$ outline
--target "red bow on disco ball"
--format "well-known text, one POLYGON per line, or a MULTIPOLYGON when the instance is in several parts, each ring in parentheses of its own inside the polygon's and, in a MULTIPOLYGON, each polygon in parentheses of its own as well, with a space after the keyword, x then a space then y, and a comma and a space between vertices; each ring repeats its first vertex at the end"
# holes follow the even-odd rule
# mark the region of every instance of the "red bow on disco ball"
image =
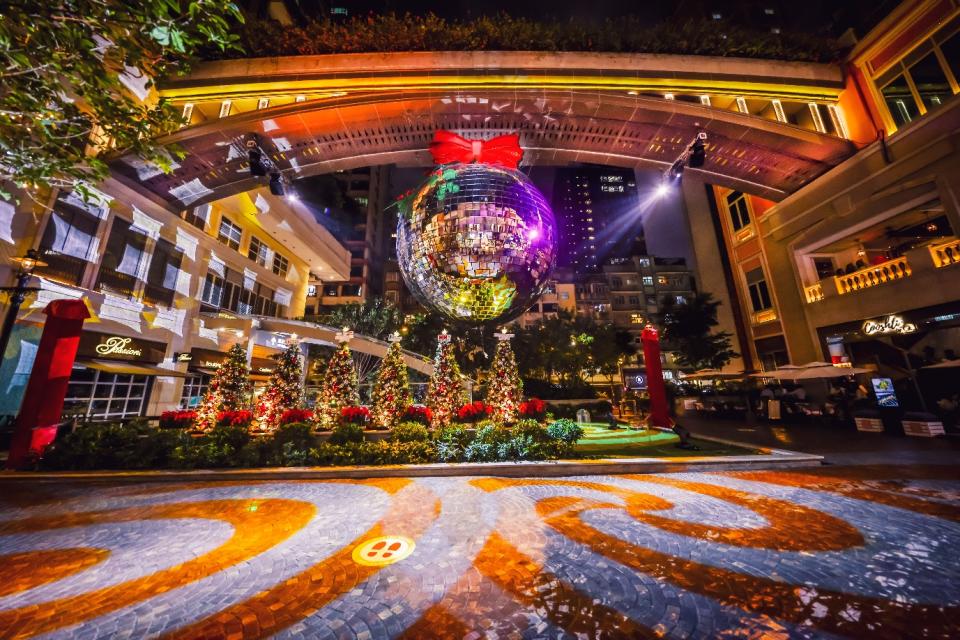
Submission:
POLYGON ((447 130, 440 130, 435 133, 434 138, 429 147, 435 163, 442 165, 454 163, 469 163, 473 161, 484 164, 498 164, 516 170, 523 153, 519 143, 519 135, 515 133, 498 136, 486 141, 467 139, 447 130))

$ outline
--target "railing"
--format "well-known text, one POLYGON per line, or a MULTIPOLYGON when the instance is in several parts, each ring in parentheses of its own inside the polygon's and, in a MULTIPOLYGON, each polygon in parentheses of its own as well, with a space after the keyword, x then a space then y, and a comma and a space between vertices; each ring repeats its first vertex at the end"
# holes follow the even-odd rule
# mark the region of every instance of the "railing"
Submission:
POLYGON ((960 239, 955 239, 941 244, 931 245, 928 248, 934 265, 938 268, 960 263, 960 239))
POLYGON ((838 291, 841 295, 876 286, 895 280, 906 278, 913 273, 906 257, 899 257, 882 263, 863 268, 852 273, 834 277, 838 291))
POLYGON ((818 282, 804 288, 807 303, 814 303, 823 300, 824 294, 822 283, 818 282))

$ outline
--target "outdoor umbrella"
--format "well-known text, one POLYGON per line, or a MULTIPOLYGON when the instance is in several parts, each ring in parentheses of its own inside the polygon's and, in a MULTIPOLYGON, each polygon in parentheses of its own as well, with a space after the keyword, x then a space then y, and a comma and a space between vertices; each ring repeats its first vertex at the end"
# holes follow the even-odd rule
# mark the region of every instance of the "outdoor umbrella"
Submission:
POLYGON ((690 374, 683 375, 681 380, 706 380, 710 379, 725 380, 730 380, 741 379, 745 377, 744 371, 734 372, 725 372, 714 369, 702 369, 690 374))
POLYGON ((824 379, 844 377, 865 373, 870 373, 871 370, 861 368, 847 367, 837 367, 830 365, 805 368, 796 371, 790 380, 801 380, 824 379))

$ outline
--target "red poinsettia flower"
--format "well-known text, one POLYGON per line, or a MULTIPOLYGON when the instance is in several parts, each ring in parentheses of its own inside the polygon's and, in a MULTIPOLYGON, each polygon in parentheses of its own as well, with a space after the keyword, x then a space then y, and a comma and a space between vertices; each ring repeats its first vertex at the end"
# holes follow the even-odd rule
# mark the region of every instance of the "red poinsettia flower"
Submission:
POLYGON ((282 425, 296 423, 309 422, 313 416, 313 412, 306 409, 293 408, 287 410, 282 413, 279 422, 282 425))
POLYGON ((520 404, 519 409, 520 415, 525 418, 540 420, 544 418, 546 414, 546 404, 541 400, 537 398, 530 398, 529 400, 520 404))
POLYGON ((368 408, 363 406, 346 406, 341 409, 340 421, 343 423, 349 423, 363 425, 370 421, 370 412, 368 408))
POLYGON ((222 411, 217 414, 217 426, 228 426, 245 427, 249 426, 253 419, 253 412, 246 410, 239 410, 235 411, 222 411))
POLYGON ((161 428, 186 428, 192 425, 195 421, 197 417, 197 412, 192 410, 175 410, 162 412, 159 420, 161 428))
POLYGON ((429 425, 434 417, 430 408, 422 405, 410 405, 406 410, 404 414, 404 420, 408 421, 417 422, 425 425, 429 425))
POLYGON ((485 418, 493 413, 493 407, 481 401, 476 401, 461 406, 457 413, 458 419, 463 422, 476 422, 485 418))

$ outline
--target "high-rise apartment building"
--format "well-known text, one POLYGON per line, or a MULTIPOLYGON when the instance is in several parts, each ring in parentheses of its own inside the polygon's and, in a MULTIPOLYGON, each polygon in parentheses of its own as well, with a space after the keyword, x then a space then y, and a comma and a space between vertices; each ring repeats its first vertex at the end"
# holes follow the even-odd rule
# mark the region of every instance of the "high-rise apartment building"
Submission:
POLYGON ((633 170, 610 167, 584 166, 558 169, 554 185, 553 209, 557 220, 560 243, 558 266, 571 268, 578 275, 598 270, 606 259, 646 254, 642 223, 637 211, 638 197, 636 179, 633 170))

